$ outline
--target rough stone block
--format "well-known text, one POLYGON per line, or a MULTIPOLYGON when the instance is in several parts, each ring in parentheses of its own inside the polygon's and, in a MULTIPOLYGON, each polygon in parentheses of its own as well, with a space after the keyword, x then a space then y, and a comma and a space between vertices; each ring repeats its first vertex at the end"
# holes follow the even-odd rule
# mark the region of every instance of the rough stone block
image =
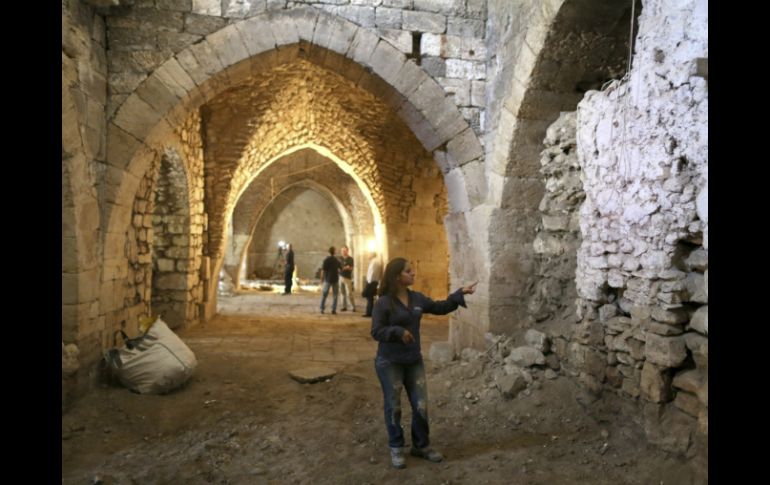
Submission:
POLYGON ((192 0, 192 12, 198 14, 202 15, 217 16, 217 17, 222 15, 221 4, 221 0, 192 0))
POLYGON ((450 96, 454 98, 455 104, 458 106, 470 106, 470 81, 458 79, 438 78, 437 81, 443 87, 445 92, 450 96))
POLYGON ((586 350, 585 357, 585 363, 583 367, 586 373, 596 378, 601 382, 605 379, 606 362, 607 358, 606 354, 590 348, 586 350))
POLYGON ((181 98, 164 84, 157 75, 153 74, 136 90, 136 95, 152 107, 159 113, 165 115, 178 104, 181 98))
POLYGON ((487 18, 487 8, 488 0, 467 0, 466 5, 466 15, 469 17, 485 19, 487 18))
POLYGON ((447 144, 447 150, 457 161, 460 166, 470 161, 478 158, 484 155, 483 149, 478 139, 473 131, 469 128, 453 138, 447 144))
POLYGON ((141 30, 137 28, 125 28, 115 27, 108 30, 108 38, 111 51, 121 51, 151 50, 156 48, 156 33, 152 30, 141 30))
POLYGON ((461 169, 457 168, 450 170, 448 170, 444 178, 447 189, 449 204, 451 212, 464 212, 470 209, 470 205, 464 183, 464 176, 461 169))
POLYGON ((133 136, 139 140, 143 140, 149 134, 152 129, 162 118, 162 114, 140 98, 135 94, 128 97, 127 99, 119 109, 113 121, 114 124, 133 136))
POLYGON ((512 350, 506 360, 507 361, 522 367, 530 367, 534 365, 545 365, 545 358, 541 351, 531 347, 519 347, 512 350))
POLYGON ((320 14, 317 9, 300 8, 298 9, 293 9, 288 11, 287 16, 293 19, 299 39, 311 42, 317 21, 320 14))
POLYGON ((695 332, 687 332, 680 338, 684 338, 686 346, 692 353, 695 361, 699 368, 708 368, 708 338, 695 332))
POLYGON ((379 42, 371 56, 369 62, 374 72, 391 85, 396 85, 396 78, 406 60, 403 54, 388 43, 384 42, 379 42))
POLYGON ((229 26, 213 33, 206 37, 206 42, 208 42, 219 59, 221 66, 225 68, 235 64, 247 58, 250 54, 246 48, 237 28, 233 24, 229 26))
POLYGON ((694 251, 686 258, 685 263, 686 266, 689 271, 705 271, 708 267, 708 252, 701 248, 694 251))
POLYGON ((658 366, 647 361, 642 368, 641 377, 641 394, 643 398, 649 401, 657 403, 670 401, 673 396, 671 386, 672 381, 670 370, 658 366))
POLYGON ((644 422, 645 434, 650 442, 672 453, 683 454, 688 450, 692 442, 693 420, 673 406, 650 403, 644 406, 644 422))
POLYGON ((478 80, 482 80, 486 79, 486 63, 473 61, 457 59, 447 59, 446 64, 446 76, 452 78, 478 80))
POLYGON ((468 196, 471 207, 476 207, 483 203, 486 199, 487 195, 486 179, 484 175, 484 170, 483 159, 479 158, 464 165, 461 168, 463 172, 468 196))
POLYGON ((688 320, 688 314, 683 308, 665 309, 657 306, 651 307, 651 317, 656 321, 672 325, 682 324, 688 320))
POLYGON ((532 329, 528 329, 525 335, 525 340, 529 346, 535 348, 541 352, 545 353, 549 352, 550 348, 550 340, 547 335, 539 331, 532 329))
MULTIPOLYGON (((320 39, 317 43, 327 48, 332 51, 344 56, 348 51, 358 29, 355 25, 338 18, 332 17, 327 24, 323 24, 324 27, 328 25, 329 30, 328 35, 328 40, 321 42, 320 39)), ((316 33, 314 33, 314 39, 321 31, 322 25, 321 21, 323 17, 320 17, 316 26, 316 33)))
POLYGON ((648 320, 642 324, 642 328, 646 331, 657 335, 668 336, 680 335, 685 331, 681 326, 661 323, 652 320, 648 320))
POLYGON ((187 290, 187 279, 186 275, 177 273, 172 273, 170 274, 163 274, 159 275, 156 281, 156 285, 158 289, 169 290, 187 290))
POLYGON ((450 17, 447 24, 447 34, 463 37, 470 37, 479 39, 483 39, 485 34, 485 23, 481 20, 469 19, 450 17))
POLYGON ((223 17, 228 18, 244 18, 265 11, 266 7, 266 0, 226 0, 223 5, 223 17))
POLYGON ((378 29, 378 34, 401 52, 405 54, 411 54, 412 50, 412 35, 408 32, 400 30, 390 29, 378 29))
POLYGON ((188 92, 195 88, 195 83, 189 76, 175 58, 171 58, 159 68, 155 71, 154 75, 174 94, 180 98, 184 98, 188 92))
POLYGON ((385 7, 401 8, 405 8, 409 9, 413 8, 413 0, 383 0, 381 4, 385 7))
POLYGON ((703 386, 704 378, 703 372, 697 369, 691 369, 689 370, 685 370, 680 372, 675 375, 672 383, 674 387, 696 395, 703 386))
POLYGON ((442 13, 447 15, 462 16, 465 12, 465 0, 413 0, 413 6, 415 10, 423 10, 425 11, 442 13))
POLYGON ((665 367, 676 368, 686 359, 687 355, 684 338, 680 336, 674 337, 667 337, 648 333, 646 341, 645 356, 649 362, 665 367))
POLYGON ((427 79, 411 94, 407 97, 410 103, 424 115, 434 107, 438 101, 443 99, 446 96, 443 90, 436 82, 431 79, 427 79))
POLYGON ((205 15, 190 14, 185 16, 185 20, 184 29, 186 33, 197 35, 207 35, 226 26, 226 20, 222 18, 205 15))
POLYGON ((687 301, 699 303, 708 303, 708 299, 705 288, 704 276, 699 273, 692 272, 687 275, 686 284, 689 297, 687 301))
POLYGON ((497 385, 505 399, 513 399, 522 391, 527 388, 527 382, 524 376, 521 372, 514 372, 500 377, 497 381, 497 385))
POLYGON ((700 410, 700 405, 698 399, 695 395, 682 391, 676 392, 676 395, 673 404, 679 409, 691 416, 697 418, 700 410))
POLYGON ((346 56, 361 64, 366 65, 370 65, 370 59, 377 45, 380 41, 379 37, 365 29, 359 29, 356 33, 346 56))
POLYGON ((429 81, 432 81, 412 59, 404 63, 397 76, 397 80, 394 86, 399 93, 408 98, 419 89, 421 85, 429 81))
POLYGON ((282 46, 296 44, 299 40, 299 35, 293 19, 283 16, 271 16, 266 17, 262 16, 255 17, 235 24, 236 28, 240 31, 247 48, 251 54, 257 54, 271 49, 277 46, 282 46))
POLYGON ((207 39, 191 46, 187 49, 192 53, 205 76, 208 78, 222 71, 224 67, 218 55, 218 47, 211 44, 207 39))
POLYGON ((401 29, 402 25, 402 12, 400 9, 396 9, 383 7, 377 7, 375 11, 375 24, 378 28, 393 29, 401 29))
POLYGON ((427 33, 445 33, 447 21, 446 16, 440 14, 415 11, 403 11, 402 16, 402 26, 403 30, 427 33))
POLYGON ((375 9, 367 6, 342 6, 334 8, 333 13, 356 24, 357 25, 366 28, 371 28, 375 27, 375 9))
POLYGON ((198 62, 192 52, 189 48, 175 55, 179 64, 184 70, 189 78, 197 85, 201 85, 207 80, 209 76, 198 62))
MULTIPOLYGON (((442 144, 447 141, 452 139, 460 134, 468 128, 468 125, 461 115, 453 101, 447 98, 439 100, 430 108, 424 113, 431 125, 436 130, 436 135, 442 144)), ((459 165, 456 159, 452 159, 459 165)))
POLYGON ((708 335, 708 305, 706 305, 701 307, 694 313, 690 322, 689 323, 689 328, 698 332, 705 335, 708 335))

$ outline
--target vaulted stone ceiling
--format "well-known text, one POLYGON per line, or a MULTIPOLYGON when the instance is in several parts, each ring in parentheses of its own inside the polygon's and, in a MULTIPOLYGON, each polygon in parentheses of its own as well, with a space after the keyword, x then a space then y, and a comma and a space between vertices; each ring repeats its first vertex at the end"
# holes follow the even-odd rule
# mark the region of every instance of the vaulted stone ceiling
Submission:
POLYGON ((207 192, 214 217, 211 221, 213 241, 222 233, 224 220, 247 183, 271 161, 295 149, 311 145, 327 150, 352 168, 353 173, 365 185, 385 222, 405 222, 415 196, 412 187, 413 173, 420 162, 433 159, 394 111, 381 100, 341 75, 328 71, 302 59, 297 59, 255 75, 247 83, 224 92, 202 108, 206 150, 207 192))

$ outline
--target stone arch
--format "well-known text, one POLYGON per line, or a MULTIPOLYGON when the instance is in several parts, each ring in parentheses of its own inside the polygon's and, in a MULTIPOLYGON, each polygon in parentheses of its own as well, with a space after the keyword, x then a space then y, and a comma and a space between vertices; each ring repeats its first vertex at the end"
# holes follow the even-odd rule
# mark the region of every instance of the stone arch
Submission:
POLYGON ((303 48, 308 60, 352 79, 390 104, 436 160, 444 173, 484 156, 481 144, 456 107, 436 82, 418 66, 381 38, 367 29, 313 8, 302 7, 283 13, 266 13, 230 25, 172 57, 148 77, 118 108, 108 127, 109 142, 114 148, 108 155, 108 164, 124 173, 116 173, 116 180, 108 189, 108 200, 112 201, 108 234, 127 221, 119 203, 138 186, 138 178, 148 167, 147 146, 163 139, 190 109, 194 109, 253 72, 297 56, 303 48))
MULTIPOLYGON (((311 148, 304 148, 284 156, 270 166, 265 168, 243 191, 234 207, 231 219, 232 223, 232 239, 228 245, 224 268, 231 276, 238 287, 246 251, 262 212, 276 195, 285 189, 295 185, 303 185, 328 195, 333 200, 343 218, 346 234, 346 243, 353 248, 363 248, 368 238, 374 238, 375 210, 358 184, 333 161, 311 148)), ((365 263, 364 251, 354 251, 354 258, 361 258, 356 263, 357 268, 365 263)))
POLYGON ((192 264, 190 228, 191 222, 189 192, 190 180, 184 163, 178 152, 172 148, 166 148, 160 157, 159 170, 155 184, 152 218, 152 278, 151 309, 153 314, 162 316, 164 321, 172 328, 180 327, 192 317, 189 311, 191 299, 191 286, 190 275, 192 264))
MULTIPOLYGON (((294 197, 300 192, 309 190, 319 195, 333 207, 341 223, 344 234, 345 244, 351 246, 354 234, 353 221, 349 210, 343 203, 330 189, 308 179, 292 183, 284 187, 262 208, 250 234, 249 240, 245 246, 241 255, 241 261, 245 262, 250 252, 254 247, 256 232, 261 223, 265 221, 268 211, 275 208, 277 204, 290 205, 294 200, 287 200, 287 196, 294 197)), ((294 243, 295 260, 301 272, 300 276, 306 278, 312 278, 313 272, 302 261, 302 252, 307 250, 307 242, 303 246, 296 241, 286 241, 294 243)), ((316 253, 324 254, 329 245, 340 246, 339 239, 335 239, 321 244, 315 244, 316 253)))
MULTIPOLYGON (((160 144, 184 119, 186 114, 225 90, 268 66, 277 65, 300 56, 328 70, 339 73, 386 102, 411 130, 427 151, 431 153, 448 180, 457 169, 471 162, 481 163, 483 150, 476 135, 436 81, 386 41, 367 29, 313 8, 298 7, 284 13, 267 13, 234 23, 216 32, 172 57, 152 73, 119 107, 108 123, 108 161, 110 174, 104 189, 108 215, 105 236, 105 259, 120 257, 123 228, 128 225, 131 215, 128 205, 152 159, 152 147, 160 144)), ((464 182, 456 183, 449 206, 451 210, 465 210, 481 202, 480 197, 468 197, 464 182)))
MULTIPOLYGON (((541 9, 528 20, 528 29, 517 42, 519 50, 508 52, 514 61, 507 72, 509 83, 497 118, 500 128, 491 142, 487 171, 494 198, 490 201, 495 208, 488 223, 499 230, 489 232, 492 259, 491 266, 510 270, 490 280, 490 301, 503 302, 490 305, 491 331, 515 333, 529 317, 527 308, 533 289, 536 256, 532 245, 542 217, 539 208, 545 187, 539 169, 547 129, 559 116, 561 112, 574 111, 588 89, 599 89, 606 80, 622 76, 625 71, 628 54, 628 34, 631 6, 622 2, 603 2, 599 0, 568 0, 555 10, 541 9), (503 252, 496 248, 509 248, 503 252)), ((636 15, 642 7, 637 4, 636 15)))

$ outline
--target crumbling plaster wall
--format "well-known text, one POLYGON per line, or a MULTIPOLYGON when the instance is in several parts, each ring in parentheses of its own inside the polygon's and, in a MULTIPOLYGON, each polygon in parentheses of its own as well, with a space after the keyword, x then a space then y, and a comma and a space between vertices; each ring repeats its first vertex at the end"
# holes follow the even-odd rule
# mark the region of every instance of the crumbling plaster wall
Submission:
POLYGON ((707 124, 708 92, 704 68, 707 57, 707 3, 700 0, 681 2, 675 7, 659 0, 646 1, 640 20, 633 67, 627 78, 611 84, 601 91, 590 91, 579 105, 577 115, 577 145, 586 199, 579 212, 582 239, 577 258, 576 284, 578 296, 577 325, 555 339, 555 347, 567 370, 592 391, 614 390, 640 402, 640 416, 650 441, 672 452, 704 457, 708 431, 708 309, 707 124))

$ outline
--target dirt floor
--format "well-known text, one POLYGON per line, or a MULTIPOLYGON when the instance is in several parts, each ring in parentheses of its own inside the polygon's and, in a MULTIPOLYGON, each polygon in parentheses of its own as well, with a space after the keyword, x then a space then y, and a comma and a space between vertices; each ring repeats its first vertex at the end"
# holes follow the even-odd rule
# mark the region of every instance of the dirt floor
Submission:
MULTIPOLYGON (((140 395, 116 386, 102 386, 79 401, 62 418, 62 484, 382 484, 412 483, 423 484, 688 484, 705 483, 705 469, 646 445, 642 428, 623 413, 624 402, 607 399, 593 402, 562 374, 552 380, 533 372, 536 383, 513 399, 505 399, 490 380, 484 359, 457 360, 439 367, 427 361, 432 445, 446 456, 446 462, 436 464, 407 455, 407 469, 397 471, 389 466, 381 389, 372 365, 377 344, 369 337, 370 319, 363 318, 360 305, 357 313, 318 314, 316 294, 284 296, 254 292, 221 299, 220 314, 209 323, 178 332, 199 359, 195 376, 183 388, 166 395, 140 395), (287 371, 311 365, 335 368, 339 372, 325 383, 301 384, 290 378, 287 371)), ((427 360, 430 342, 448 340, 448 318, 427 316, 423 321, 423 352, 427 360)), ((402 421, 408 441, 411 413, 404 395, 402 421)))

